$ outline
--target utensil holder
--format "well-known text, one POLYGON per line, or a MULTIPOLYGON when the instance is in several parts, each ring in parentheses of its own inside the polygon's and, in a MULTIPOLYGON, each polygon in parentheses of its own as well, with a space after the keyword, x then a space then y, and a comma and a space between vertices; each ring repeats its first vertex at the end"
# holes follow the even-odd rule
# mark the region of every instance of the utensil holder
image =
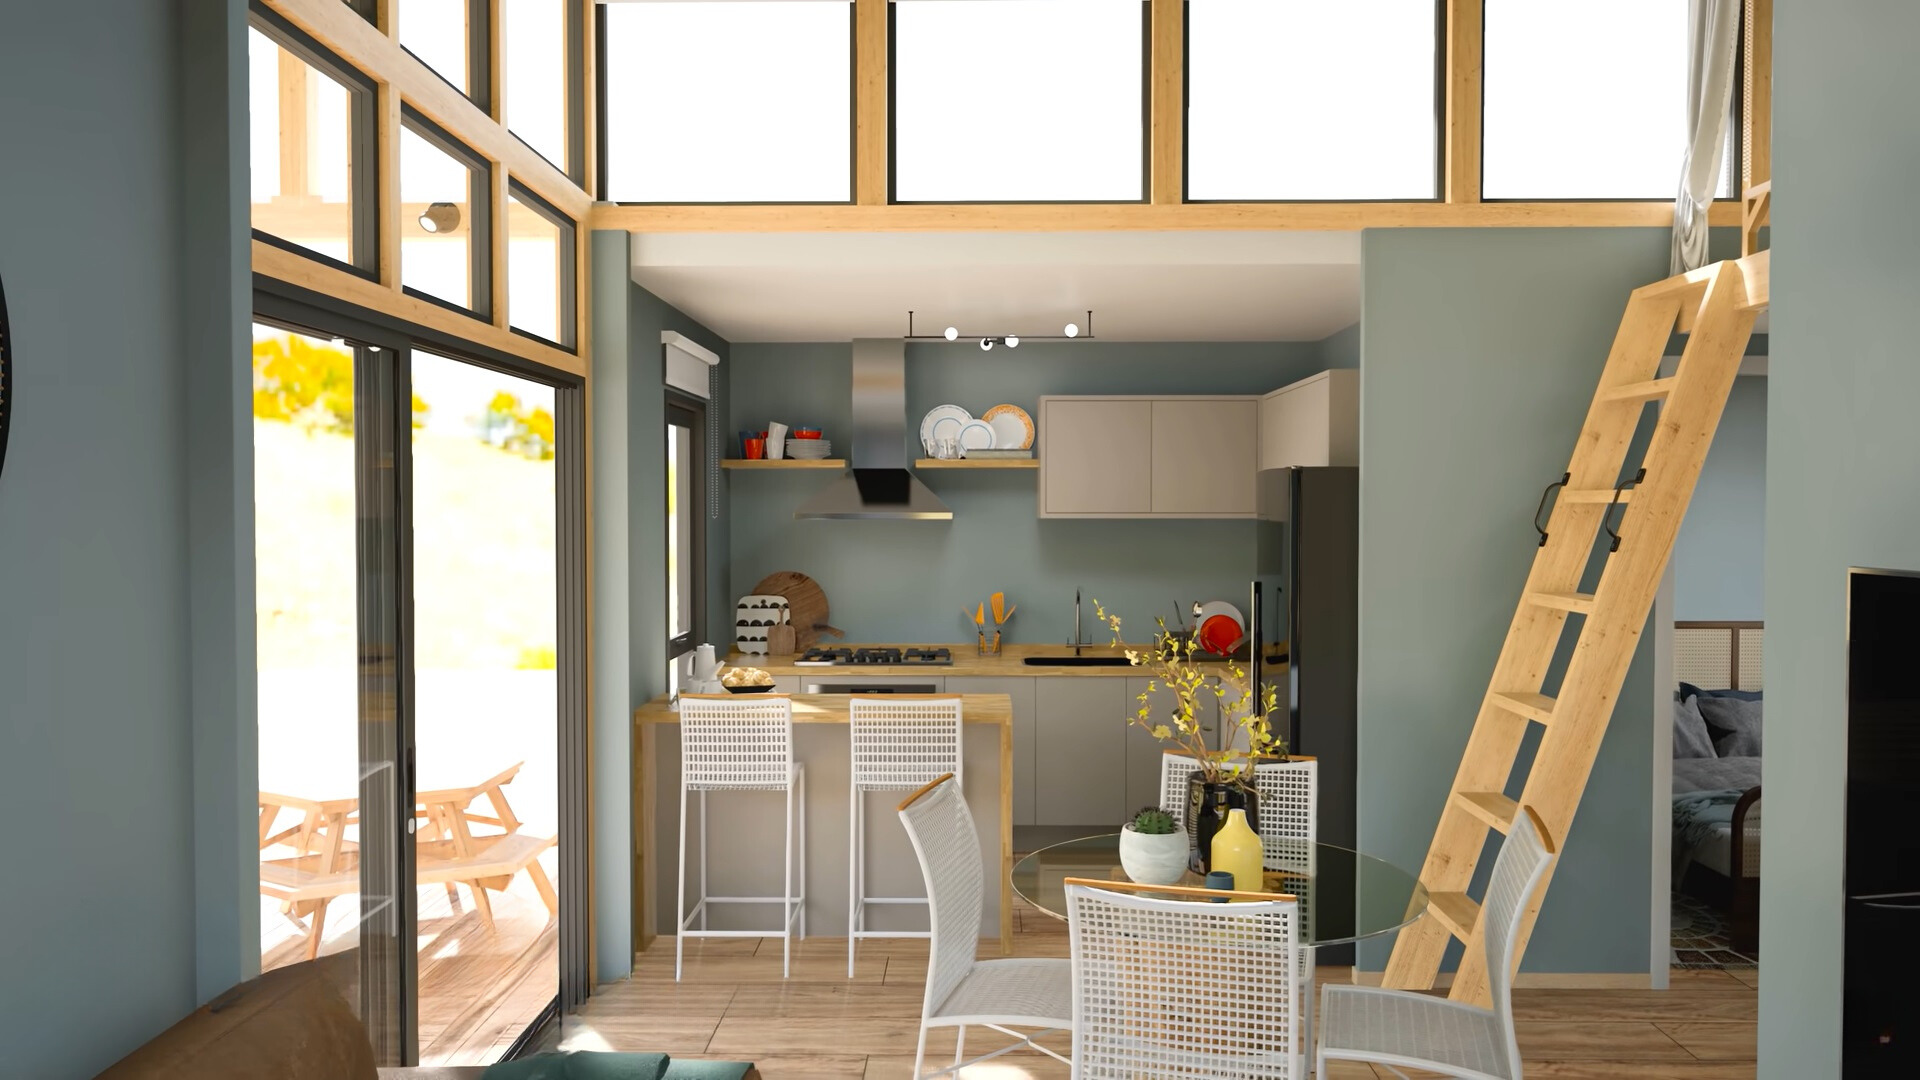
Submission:
POLYGON ((1002 654, 1001 636, 997 633, 990 638, 984 634, 980 635, 977 640, 977 655, 983 657, 996 657, 1002 654))

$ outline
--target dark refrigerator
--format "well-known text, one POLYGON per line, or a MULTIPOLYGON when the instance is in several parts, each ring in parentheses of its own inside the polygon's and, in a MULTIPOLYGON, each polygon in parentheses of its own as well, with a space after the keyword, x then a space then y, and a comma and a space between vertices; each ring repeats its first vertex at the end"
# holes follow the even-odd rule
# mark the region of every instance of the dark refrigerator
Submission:
POLYGON ((1920 575, 1857 568, 1849 573, 1845 878, 1843 1080, 1877 1080, 1920 1076, 1920 996, 1913 974, 1920 965, 1920 832, 1911 825, 1912 809, 1920 795, 1920 681, 1914 676, 1920 649, 1920 575))
MULTIPOLYGON (((1284 728, 1290 753, 1318 758, 1317 838, 1322 842, 1356 849, 1357 693, 1358 468, 1352 467, 1299 467, 1259 472, 1255 579, 1252 584, 1253 676, 1260 685, 1273 685, 1284 712, 1284 728)), ((1352 947, 1322 948, 1317 961, 1323 965, 1351 964, 1352 947)), ((1352 897, 1323 896, 1331 904, 1351 903, 1352 897)), ((1323 893, 1340 885, 1323 881, 1317 886, 1323 893)))

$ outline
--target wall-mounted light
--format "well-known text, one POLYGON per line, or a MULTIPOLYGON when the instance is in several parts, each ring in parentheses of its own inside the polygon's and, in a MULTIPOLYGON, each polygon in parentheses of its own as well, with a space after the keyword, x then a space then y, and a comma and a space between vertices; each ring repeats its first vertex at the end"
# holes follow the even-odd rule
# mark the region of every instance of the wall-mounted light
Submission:
POLYGON ((418 222, 421 228, 428 233, 441 234, 453 232, 459 225, 461 220, 460 210, 455 204, 448 202, 433 202, 419 215, 418 222))
MULTIPOLYGON (((1070 322, 1065 324, 1063 333, 1055 335, 1026 335, 1029 340, 1069 340, 1092 339, 1092 313, 1090 309, 1086 313, 1084 336, 1081 324, 1070 322)), ((956 326, 949 326, 940 334, 919 335, 914 330, 914 311, 909 310, 907 340, 919 340, 923 341, 942 340, 953 343, 962 336, 956 326)), ((1003 335, 983 335, 977 339, 981 351, 990 351, 995 345, 1002 344, 1009 348, 1017 348, 1023 339, 1021 335, 1007 334, 1003 335)))

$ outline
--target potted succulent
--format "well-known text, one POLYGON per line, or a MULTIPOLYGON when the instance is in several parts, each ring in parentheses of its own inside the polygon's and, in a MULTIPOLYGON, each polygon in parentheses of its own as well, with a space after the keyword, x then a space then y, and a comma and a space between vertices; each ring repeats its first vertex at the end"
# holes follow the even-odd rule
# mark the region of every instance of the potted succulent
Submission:
POLYGON ((1231 809, 1246 809, 1249 825, 1258 832, 1258 801, 1252 764, 1256 760, 1285 760, 1285 740, 1274 734, 1271 721, 1280 708, 1276 689, 1269 685, 1253 690, 1247 668, 1234 661, 1204 663, 1197 658, 1199 646, 1193 635, 1175 633, 1159 618, 1151 647, 1133 648, 1123 645, 1121 617, 1108 613, 1096 599, 1095 615, 1109 627, 1115 648, 1121 649, 1132 666, 1145 669, 1150 678, 1128 720, 1195 761, 1197 766, 1190 777, 1185 820, 1197 867, 1203 870, 1209 865, 1212 836, 1226 820, 1231 809), (1200 705, 1212 697, 1221 715, 1219 745, 1210 745, 1200 719, 1200 705), (1157 714, 1154 699, 1163 690, 1172 696, 1171 705, 1157 714))
POLYGON ((1137 812, 1133 819, 1125 824, 1120 835, 1119 855, 1123 870, 1134 883, 1149 885, 1170 885, 1180 882, 1188 868, 1189 840, 1172 815, 1158 807, 1146 807, 1137 812))

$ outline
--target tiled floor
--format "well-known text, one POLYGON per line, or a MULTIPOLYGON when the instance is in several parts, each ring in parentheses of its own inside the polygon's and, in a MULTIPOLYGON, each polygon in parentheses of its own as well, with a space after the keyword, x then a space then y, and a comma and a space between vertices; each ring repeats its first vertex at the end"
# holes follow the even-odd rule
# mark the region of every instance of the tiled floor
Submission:
MULTIPOLYGON (((686 981, 675 984, 673 938, 662 938, 638 960, 633 980, 601 987, 580 1015, 567 1021, 566 1044, 572 1048, 658 1050, 678 1056, 757 1061, 766 1080, 901 1080, 911 1075, 927 954, 922 940, 879 940, 862 943, 855 979, 847 980, 844 938, 813 938, 795 943, 793 978, 782 980, 780 939, 707 940, 688 943, 686 981)), ((1755 1075, 1756 972, 1674 971, 1671 991, 1521 989, 1515 996, 1518 1032, 1528 1077, 1556 1080, 1747 1080, 1755 1075)), ((1024 1051, 964 1071, 962 1080, 1065 1080, 1067 1068, 1041 1055, 1024 1051)), ((1017 917, 1016 952, 1022 955, 1066 956, 1064 924, 1025 910, 1017 917)), ((1330 1070, 1329 1080, 1353 1080, 1377 1075, 1364 1065, 1330 1070)), ((930 1039, 929 1060, 951 1060, 952 1039, 930 1039)), ((989 1049, 988 1033, 970 1033, 969 1050, 989 1049)), ((1346 969, 1322 969, 1322 980, 1345 981, 1346 969)), ((993 955, 993 943, 983 943, 982 957, 993 955)))

